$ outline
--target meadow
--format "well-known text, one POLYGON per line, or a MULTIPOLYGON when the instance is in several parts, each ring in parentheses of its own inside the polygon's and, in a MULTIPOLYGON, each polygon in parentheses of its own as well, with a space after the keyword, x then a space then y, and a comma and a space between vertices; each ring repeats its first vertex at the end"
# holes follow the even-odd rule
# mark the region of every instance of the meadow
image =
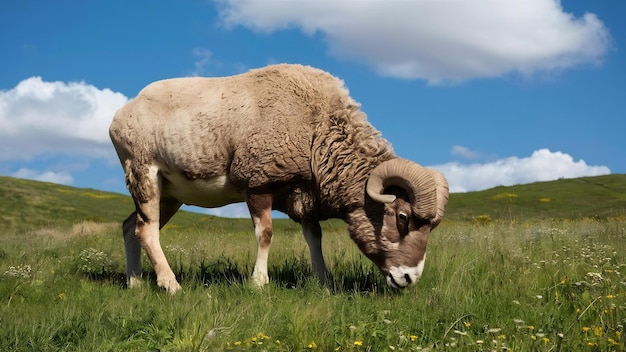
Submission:
MULTIPOLYGON (((298 225, 287 220, 275 220, 275 233, 269 260, 270 285, 258 291, 248 280, 254 265, 256 246, 251 221, 182 214, 180 219, 165 227, 161 239, 167 256, 185 291, 171 297, 156 287, 153 272, 144 255, 144 285, 136 289, 124 288, 124 255, 119 223, 89 215, 58 217, 51 224, 37 217, 36 226, 13 219, 0 233, 0 351, 345 351, 624 351, 626 316, 626 216, 541 219, 498 219, 496 215, 478 216, 468 220, 448 219, 431 235, 424 275, 414 287, 398 291, 387 288, 378 270, 362 255, 348 237, 342 221, 324 222, 324 252, 333 277, 328 287, 311 278, 308 253, 298 225)), ((107 198, 91 191, 62 188, 59 194, 74 192, 92 201, 107 198)), ((41 209, 54 208, 54 203, 41 202, 41 209)), ((81 208, 86 214, 100 210, 81 208)))

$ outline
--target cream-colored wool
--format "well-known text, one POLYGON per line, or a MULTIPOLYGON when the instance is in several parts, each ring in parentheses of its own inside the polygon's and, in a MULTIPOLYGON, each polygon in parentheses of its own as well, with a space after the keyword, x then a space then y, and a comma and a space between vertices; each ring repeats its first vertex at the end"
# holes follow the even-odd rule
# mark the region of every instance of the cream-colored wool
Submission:
POLYGON ((124 224, 127 258, 127 276, 135 276, 141 272, 137 259, 140 244, 148 253, 157 272, 157 282, 172 293, 180 288, 158 244, 158 229, 185 203, 209 208, 246 200, 251 211, 259 244, 259 256, 253 277, 259 286, 267 281, 265 262, 272 234, 269 207, 280 210, 302 224, 311 251, 318 276, 325 276, 322 253, 313 249, 321 239, 318 221, 329 218, 341 218, 348 222, 352 238, 381 269, 392 286, 405 287, 418 278, 389 277, 409 266, 412 277, 422 274, 413 268, 423 264, 427 235, 441 220, 447 199, 447 185, 444 176, 405 160, 402 165, 421 177, 390 185, 397 186, 424 179, 404 190, 395 188, 391 203, 374 202, 367 196, 365 190, 370 173, 382 163, 399 163, 391 147, 369 123, 359 104, 352 99, 341 80, 321 70, 306 66, 281 64, 270 66, 234 76, 219 78, 182 78, 159 81, 149 85, 134 99, 116 113, 110 128, 111 138, 123 166, 129 191, 136 202, 137 209, 124 224), (410 216, 404 229, 395 224, 397 214, 404 223, 405 212, 410 216), (388 246, 387 233, 393 244, 388 246), (431 209, 435 200, 438 208, 431 209))

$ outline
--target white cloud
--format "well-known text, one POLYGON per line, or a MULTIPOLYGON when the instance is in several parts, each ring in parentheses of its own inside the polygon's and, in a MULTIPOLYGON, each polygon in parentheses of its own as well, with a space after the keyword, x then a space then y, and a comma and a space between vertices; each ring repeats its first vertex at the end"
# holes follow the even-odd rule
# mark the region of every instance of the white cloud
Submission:
POLYGON ((557 151, 553 152, 547 149, 541 149, 536 151, 529 157, 520 158, 516 157, 510 157, 483 164, 462 164, 455 162, 432 166, 444 174, 449 182, 451 192, 462 192, 482 190, 501 185, 507 186, 517 184, 522 184, 540 181, 548 181, 563 178, 571 178, 609 174, 611 170, 605 166, 595 166, 587 165, 584 160, 576 161, 568 154, 557 151))
POLYGON ((353 58, 371 65, 381 74, 395 77, 425 79, 433 83, 465 80, 480 77, 494 77, 516 72, 526 75, 544 71, 560 70, 583 64, 600 62, 612 44, 608 30, 596 15, 587 13, 578 18, 564 11, 559 0, 512 0, 442 1, 395 1, 379 0, 361 1, 351 0, 339 1, 331 0, 311 1, 219 0, 218 9, 223 23, 228 27, 239 25, 264 33, 289 28, 297 28, 308 34, 323 33, 333 56, 353 58))
POLYGON ((47 171, 41 172, 25 168, 21 168, 16 172, 11 175, 13 177, 34 180, 38 181, 56 183, 60 184, 71 185, 74 180, 70 173, 62 172, 47 171))
POLYGON ((108 128, 115 111, 129 100, 124 95, 107 89, 99 89, 83 82, 47 82, 38 77, 31 77, 21 82, 13 89, 0 91, 0 160, 25 160, 39 155, 57 153, 72 155, 88 155, 92 157, 109 157, 114 154, 108 134, 108 128))
POLYGON ((217 208, 209 208, 203 209, 200 211, 207 214, 221 217, 236 218, 250 218, 250 214, 246 204, 244 203, 237 203, 231 204, 221 207, 217 208))
POLYGON ((206 67, 210 62, 212 58, 213 54, 212 54, 211 50, 201 47, 197 47, 192 50, 192 54, 196 60, 194 63, 194 69, 190 76, 201 76, 205 73, 206 67))
POLYGON ((466 147, 462 146, 453 146, 452 151, 451 149, 451 154, 458 156, 460 156, 467 159, 472 159, 476 158, 480 156, 480 152, 473 151, 466 147))
MULTIPOLYGON (((190 210, 216 216, 230 218, 250 218, 250 214, 247 205, 244 203, 234 203, 222 207, 216 208, 209 208, 185 207, 190 210)), ((287 218, 286 214, 276 211, 272 211, 272 218, 287 218)))

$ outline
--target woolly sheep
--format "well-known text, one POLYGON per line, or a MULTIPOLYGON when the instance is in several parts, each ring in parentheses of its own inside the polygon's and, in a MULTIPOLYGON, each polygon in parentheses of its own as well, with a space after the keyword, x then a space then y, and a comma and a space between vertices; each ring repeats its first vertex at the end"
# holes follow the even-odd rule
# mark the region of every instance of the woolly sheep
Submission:
POLYGON ((217 78, 182 78, 157 81, 144 88, 137 97, 117 111, 110 127, 110 135, 124 170, 127 187, 137 208, 123 223, 128 286, 135 286, 141 276, 141 247, 145 250, 155 270, 158 286, 173 294, 181 288, 165 257, 159 241, 159 231, 184 203, 209 208, 245 201, 252 217, 258 248, 252 279, 259 288, 268 282, 267 261, 272 235, 271 209, 279 210, 301 225, 310 251, 313 271, 322 282, 328 278, 321 247, 321 220, 338 217, 347 223, 350 236, 364 254, 378 266, 390 287, 402 288, 416 282, 423 272, 428 235, 441 222, 448 199, 448 184, 441 173, 396 156, 391 147, 368 122, 358 103, 352 100, 342 81, 324 71, 306 66, 281 64, 253 70, 236 76, 217 78))

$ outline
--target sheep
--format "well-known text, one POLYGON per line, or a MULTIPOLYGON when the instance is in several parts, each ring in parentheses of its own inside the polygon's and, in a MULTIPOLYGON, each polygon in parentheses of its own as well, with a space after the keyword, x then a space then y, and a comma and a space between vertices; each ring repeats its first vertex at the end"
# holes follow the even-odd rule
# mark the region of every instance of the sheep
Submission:
POLYGON ((359 104, 351 98, 343 81, 322 70, 296 64, 280 64, 252 70, 235 76, 216 78, 188 77, 158 81, 148 85, 131 101, 117 111, 110 126, 110 136, 123 168, 127 187, 136 208, 123 223, 127 283, 130 288, 141 282, 141 247, 145 250, 154 268, 158 286, 172 295, 181 289, 160 245, 159 231, 183 204, 210 208, 245 201, 251 216, 257 243, 257 255, 251 279, 258 288, 268 283, 267 259, 273 233, 271 215, 272 209, 279 210, 301 225, 311 258, 312 271, 321 282, 326 282, 328 275, 322 251, 320 221, 332 218, 342 219, 347 223, 349 235, 362 251, 380 270, 389 286, 402 289, 416 282, 423 272, 428 235, 441 222, 448 199, 448 184, 443 174, 395 155, 391 146, 368 121, 359 104))

